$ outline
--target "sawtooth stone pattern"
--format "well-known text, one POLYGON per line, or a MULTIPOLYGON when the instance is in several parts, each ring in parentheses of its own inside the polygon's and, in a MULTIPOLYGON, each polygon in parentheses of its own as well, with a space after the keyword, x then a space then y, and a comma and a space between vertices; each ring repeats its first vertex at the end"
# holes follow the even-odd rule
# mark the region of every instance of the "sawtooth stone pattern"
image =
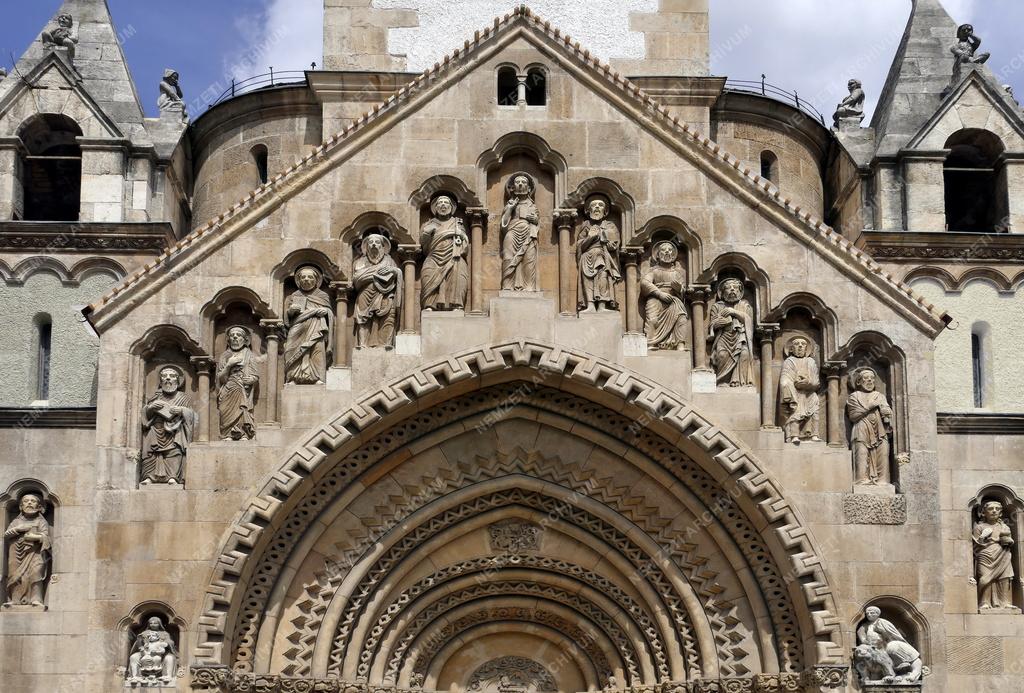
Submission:
POLYGON ((1019 662, 1024 653, 1024 358, 1024 116, 988 65, 983 27, 969 31, 936 0, 908 1, 908 25, 884 85, 831 75, 849 94, 830 123, 790 102, 736 90, 709 74, 708 0, 451 4, 432 0, 324 0, 324 65, 296 81, 239 93, 204 110, 181 60, 135 83, 119 43, 133 29, 117 25, 105 0, 65 0, 0 84, 0 520, 0 689, 5 693, 156 691, 235 693, 799 693, 1024 691, 1019 662), (881 96, 870 123, 863 118, 864 94, 881 96))

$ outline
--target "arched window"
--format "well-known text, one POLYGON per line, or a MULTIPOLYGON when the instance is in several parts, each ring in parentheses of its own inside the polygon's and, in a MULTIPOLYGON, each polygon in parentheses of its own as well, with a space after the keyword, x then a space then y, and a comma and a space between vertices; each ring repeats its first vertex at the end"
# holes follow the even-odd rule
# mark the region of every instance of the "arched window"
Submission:
POLYGON ((504 66, 498 69, 497 80, 497 102, 499 106, 512 106, 517 104, 518 100, 518 80, 516 68, 509 66, 504 66))
POLYGON ((544 69, 540 67, 532 67, 527 71, 526 90, 526 97, 527 105, 532 106, 542 106, 546 105, 547 98, 546 81, 546 73, 544 69))
POLYGON ((777 186, 779 182, 779 163, 778 158, 775 153, 769 150, 763 150, 760 155, 760 165, 761 177, 768 180, 777 186))
POLYGON ((965 129, 952 134, 946 142, 946 148, 950 150, 944 165, 944 179, 946 226, 947 230, 957 232, 985 232, 1008 231, 1008 207, 1006 173, 1001 161, 1004 145, 994 133, 977 129, 965 129))
POLYGON ((83 133, 75 122, 66 116, 55 114, 43 114, 33 118, 20 128, 19 135, 27 152, 22 158, 23 219, 33 221, 77 221, 79 216, 81 188, 82 154, 77 139, 83 133))
POLYGON ((268 181, 268 167, 269 159, 268 150, 266 146, 262 144, 257 144, 250 150, 255 164, 259 182, 261 184, 266 184, 268 181))
POLYGON ((37 349, 35 369, 36 375, 35 399, 39 401, 47 401, 49 397, 50 377, 50 368, 52 353, 52 318, 47 314, 40 314, 35 318, 36 340, 37 349))
POLYGON ((973 397, 974 408, 981 408, 989 406, 991 395, 991 388, 990 384, 991 370, 988 362, 990 349, 990 326, 984 322, 979 322, 972 325, 971 342, 973 397))

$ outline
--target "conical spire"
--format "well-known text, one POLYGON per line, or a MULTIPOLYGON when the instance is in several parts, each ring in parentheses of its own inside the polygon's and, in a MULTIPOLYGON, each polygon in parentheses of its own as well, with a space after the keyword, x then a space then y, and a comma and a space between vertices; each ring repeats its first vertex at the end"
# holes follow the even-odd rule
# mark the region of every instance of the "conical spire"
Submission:
POLYGON ((42 33, 56 26, 57 17, 63 14, 71 15, 74 23, 72 35, 78 40, 75 50, 74 67, 83 78, 83 87, 111 120, 133 141, 147 138, 144 123, 144 112, 128 68, 106 0, 65 0, 61 6, 18 62, 15 74, 27 74, 49 53, 42 43, 42 33))
POLYGON ((952 76, 954 60, 949 48, 955 43, 958 24, 944 8, 939 0, 912 0, 913 5, 907 27, 897 52, 871 123, 876 131, 877 155, 883 156, 895 154, 924 124, 937 110, 952 76))

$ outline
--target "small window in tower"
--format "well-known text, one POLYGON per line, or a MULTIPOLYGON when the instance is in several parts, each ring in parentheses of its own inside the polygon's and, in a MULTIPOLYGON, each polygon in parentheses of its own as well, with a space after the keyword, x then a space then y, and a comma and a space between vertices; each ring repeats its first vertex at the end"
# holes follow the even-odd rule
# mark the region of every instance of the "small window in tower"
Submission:
POLYGON ((546 73, 541 67, 533 67, 528 70, 526 84, 526 97, 527 105, 532 106, 542 106, 546 105, 547 96, 546 85, 546 73))
POLYGON ((998 136, 985 130, 975 129, 963 129, 951 135, 945 145, 950 152, 944 164, 944 183, 946 227, 949 232, 1005 232, 1009 230, 1007 173, 1003 161, 1004 145, 998 136))
POLYGON ((260 144, 253 147, 251 151, 257 171, 259 183, 265 185, 268 181, 268 148, 264 145, 260 144))
POLYGON ((22 198, 19 202, 22 209, 21 218, 28 221, 75 221, 79 220, 82 174, 82 152, 78 140, 83 134, 76 122, 67 116, 55 114, 41 114, 30 119, 20 128, 18 134, 24 146, 21 158, 21 184, 22 198))
POLYGON ((36 375, 36 400, 45 401, 49 399, 51 354, 52 348, 52 322, 50 316, 45 314, 36 317, 37 352, 36 375))
POLYGON ((504 66, 498 69, 497 82, 497 102, 499 106, 513 106, 517 104, 518 100, 518 81, 516 69, 511 66, 504 66))
POLYGON ((779 184, 779 163, 778 158, 771 150, 763 150, 760 156, 760 163, 761 177, 777 185, 779 184))

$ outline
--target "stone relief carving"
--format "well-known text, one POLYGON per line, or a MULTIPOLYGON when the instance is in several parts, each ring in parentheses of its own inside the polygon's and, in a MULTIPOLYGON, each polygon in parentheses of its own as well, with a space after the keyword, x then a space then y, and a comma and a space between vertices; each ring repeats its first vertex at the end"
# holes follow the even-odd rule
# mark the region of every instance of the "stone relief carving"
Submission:
POLYGON ((171 634, 165 630, 162 620, 155 616, 148 619, 147 628, 138 634, 131 649, 125 687, 150 687, 167 688, 176 686, 176 677, 178 653, 171 634))
POLYGON ((608 219, 610 205, 608 199, 600 195, 596 195, 587 200, 586 207, 587 218, 576 235, 576 252, 579 278, 577 307, 580 312, 599 312, 617 310, 618 304, 615 298, 615 285, 622 280, 617 258, 620 242, 620 233, 615 223, 608 219))
POLYGON ((889 459, 893 412, 885 396, 876 389, 878 375, 872 368, 861 368, 853 373, 851 378, 852 390, 845 406, 852 426, 850 442, 853 454, 855 484, 862 485, 890 484, 889 459))
POLYGON ((754 317, 753 307, 743 296, 745 287, 740 279, 728 278, 720 283, 717 291, 718 299, 711 307, 708 322, 708 339, 711 343, 710 362, 715 371, 718 384, 734 387, 754 385, 755 378, 752 348, 753 343, 754 317))
POLYGON ((858 644, 854 651, 854 666, 860 678, 861 686, 871 686, 897 684, 912 684, 920 682, 927 670, 923 665, 920 654, 904 637, 897 627, 890 621, 881 617, 881 611, 878 607, 872 606, 866 609, 866 620, 857 630, 858 644))
POLYGON ((41 38, 44 47, 50 50, 58 48, 66 49, 69 60, 74 62, 78 40, 73 34, 73 28, 74 22, 71 14, 59 14, 56 19, 56 26, 42 31, 41 38))
POLYGON ((286 299, 285 316, 287 331, 284 349, 285 382, 299 384, 318 384, 325 381, 328 363, 334 351, 334 316, 330 296, 322 289, 323 275, 319 269, 311 265, 305 265, 295 270, 294 279, 297 289, 286 299))
POLYGON ((256 431, 255 410, 259 381, 258 359, 251 350, 251 334, 248 328, 240 326, 231 326, 227 332, 227 347, 219 358, 216 372, 217 390, 217 401, 220 424, 220 435, 222 440, 237 440, 254 438, 256 431))
POLYGON ((159 390, 144 404, 142 417, 143 441, 141 456, 141 483, 145 485, 154 484, 184 484, 184 468, 187 451, 198 425, 199 415, 193 408, 191 398, 182 391, 185 381, 183 372, 177 366, 165 366, 159 370, 159 390))
POLYGON ((654 244, 651 255, 651 266, 641 279, 640 286, 648 349, 681 350, 686 348, 686 341, 690 329, 687 312, 682 298, 687 276, 678 261, 678 248, 670 241, 665 240, 654 244))
POLYGON ((164 70, 164 74, 159 86, 158 107, 161 113, 168 112, 178 112, 183 121, 188 121, 187 107, 183 99, 183 93, 179 83, 180 76, 178 72, 169 68, 164 70))
POLYGON ((51 541, 51 528, 44 516, 45 506, 41 495, 26 492, 19 501, 19 513, 11 522, 3 535, 8 544, 5 608, 24 607, 45 608, 44 599, 50 563, 51 541))
POLYGON ((986 63, 991 54, 987 52, 977 53, 982 42, 980 38, 975 35, 973 24, 961 24, 957 30, 957 41, 949 50, 954 55, 953 82, 959 82, 963 75, 964 65, 968 66, 986 63))
POLYGON ((470 278, 467 257, 469 242, 463 220, 455 216, 456 206, 452 197, 442 193, 434 199, 430 206, 432 218, 422 225, 420 235, 421 246, 425 257, 421 271, 421 304, 424 310, 461 310, 465 307, 470 278))
POLYGON ((392 247, 391 240, 382 234, 374 232, 365 236, 360 244, 361 256, 353 263, 353 283, 356 293, 354 312, 356 327, 356 349, 380 347, 389 348, 393 346, 403 294, 403 273, 390 254, 392 247))
POLYGON ((906 495, 880 496, 876 495, 851 493, 843 495, 843 506, 844 522, 848 524, 891 525, 898 525, 905 524, 907 520, 906 495))
POLYGON ((860 126, 865 117, 864 108, 866 97, 861 81, 855 78, 848 81, 849 95, 840 102, 833 116, 835 129, 852 129, 860 126))
POLYGON ((538 691, 544 693, 552 693, 558 690, 554 678, 546 668, 531 659, 517 656, 507 656, 489 661, 480 667, 471 675, 467 687, 469 691, 476 693, 526 693, 530 691, 538 691))
POLYGON ((508 291, 539 291, 538 262, 539 211, 534 199, 537 184, 528 173, 520 172, 513 174, 506 186, 506 195, 508 199, 501 216, 501 229, 504 234, 502 242, 502 272, 501 289, 508 291))
POLYGON ((1000 501, 990 500, 982 505, 973 527, 972 533, 975 573, 970 582, 978 587, 978 611, 983 611, 995 609, 1020 611, 1013 603, 1013 584, 1015 576, 1011 548, 1015 543, 1009 526, 1003 519, 1004 508, 1000 501))
POLYGON ((813 356, 811 344, 807 337, 797 336, 789 340, 784 349, 785 358, 780 378, 779 399, 786 412, 786 420, 783 425, 785 441, 798 444, 802 441, 818 442, 820 400, 818 392, 820 385, 820 375, 819 366, 813 356))
POLYGON ((542 528, 532 523, 515 519, 494 523, 488 527, 490 543, 492 550, 513 553, 518 553, 525 551, 539 550, 542 533, 542 528))

